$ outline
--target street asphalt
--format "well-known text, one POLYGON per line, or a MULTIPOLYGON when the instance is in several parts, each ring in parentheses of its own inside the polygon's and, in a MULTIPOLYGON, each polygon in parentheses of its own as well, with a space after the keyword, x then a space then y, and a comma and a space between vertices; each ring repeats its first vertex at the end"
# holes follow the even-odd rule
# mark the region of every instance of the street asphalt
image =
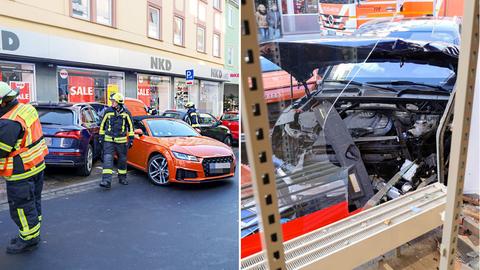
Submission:
MULTIPOLYGON (((18 230, 10 218, 8 210, 0 210, 0 269, 46 269, 50 270, 59 269, 237 269, 239 252, 238 233, 238 168, 234 178, 208 184, 178 184, 165 187, 160 187, 150 184, 145 173, 137 171, 129 172, 129 186, 114 184, 111 190, 106 191, 96 187, 97 183, 93 183, 83 191, 72 193, 65 192, 43 202, 42 242, 38 249, 29 253, 18 255, 9 255, 4 252, 9 240, 18 230)), ((235 149, 237 157, 239 151, 235 149)))

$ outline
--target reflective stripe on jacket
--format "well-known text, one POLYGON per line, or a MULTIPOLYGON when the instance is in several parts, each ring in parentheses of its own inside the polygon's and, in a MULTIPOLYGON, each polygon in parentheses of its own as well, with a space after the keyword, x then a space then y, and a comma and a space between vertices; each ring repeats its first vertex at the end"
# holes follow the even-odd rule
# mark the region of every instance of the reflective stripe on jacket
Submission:
POLYGON ((127 143, 129 139, 133 140, 134 136, 134 132, 131 114, 125 109, 119 112, 114 109, 110 107, 105 112, 100 128, 99 134, 104 137, 104 142, 127 143))
POLYGON ((14 147, 3 145, 3 148, 8 147, 11 152, 6 158, 0 158, 0 176, 2 176, 8 181, 21 180, 35 175, 44 169, 45 169, 44 157, 48 154, 48 149, 44 139, 41 124, 36 110, 31 104, 26 104, 18 103, 8 112, 1 117, 1 119, 6 119, 20 123, 23 131, 23 137, 18 139, 14 147), (21 162, 22 168, 14 168, 14 160, 18 158, 21 162))
POLYGON ((197 128, 201 126, 199 124, 198 113, 196 111, 196 109, 188 109, 187 114, 190 124, 193 128, 197 128))

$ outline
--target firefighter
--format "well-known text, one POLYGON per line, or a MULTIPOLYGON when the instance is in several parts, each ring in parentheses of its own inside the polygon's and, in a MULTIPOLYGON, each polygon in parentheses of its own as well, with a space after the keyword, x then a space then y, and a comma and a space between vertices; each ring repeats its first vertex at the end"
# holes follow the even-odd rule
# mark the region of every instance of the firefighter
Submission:
POLYGON ((193 102, 188 102, 185 104, 185 108, 187 108, 187 113, 186 113, 190 124, 192 127, 197 129, 200 127, 198 119, 198 115, 194 104, 193 102))
POLYGON ((118 179, 120 184, 124 185, 128 185, 128 182, 126 178, 127 170, 127 150, 132 147, 134 136, 134 131, 132 121, 132 117, 129 111, 124 106, 124 98, 122 94, 118 93, 114 93, 109 97, 113 105, 105 111, 100 127, 100 140, 103 145, 103 164, 102 179, 99 185, 104 188, 110 189, 111 185, 114 154, 117 153, 118 159, 118 179))
POLYGON ((19 234, 11 239, 6 251, 11 254, 23 253, 37 248, 40 242, 40 228, 42 219, 41 198, 45 165, 44 158, 49 152, 42 134, 42 129, 36 109, 29 104, 19 103, 17 99, 19 92, 12 89, 5 82, 0 82, 0 176, 6 180, 6 188, 11 217, 19 229, 19 234))

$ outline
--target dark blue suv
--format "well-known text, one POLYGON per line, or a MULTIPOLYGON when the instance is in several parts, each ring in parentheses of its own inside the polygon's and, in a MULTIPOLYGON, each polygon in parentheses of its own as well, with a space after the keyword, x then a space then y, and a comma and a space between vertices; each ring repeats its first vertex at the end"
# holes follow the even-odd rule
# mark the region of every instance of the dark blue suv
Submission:
POLYGON ((32 105, 37 109, 45 139, 50 153, 45 157, 46 166, 71 167, 76 168, 79 175, 85 176, 90 175, 93 165, 93 161, 101 155, 101 146, 99 143, 99 131, 100 119, 94 109, 88 103, 79 103, 75 104, 67 103, 33 103, 32 105))

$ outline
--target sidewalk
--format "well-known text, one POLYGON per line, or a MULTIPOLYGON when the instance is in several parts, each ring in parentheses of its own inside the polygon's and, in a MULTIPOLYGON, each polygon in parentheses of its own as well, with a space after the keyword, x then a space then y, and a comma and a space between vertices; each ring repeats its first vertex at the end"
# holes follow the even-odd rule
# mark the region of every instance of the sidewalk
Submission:
POLYGON ((44 201, 44 222, 42 226, 42 243, 38 250, 31 253, 19 255, 7 255, 4 251, 10 237, 16 233, 16 227, 10 219, 8 211, 0 211, 0 269, 155 269, 236 269, 238 265, 238 175, 233 179, 205 185, 175 185, 168 187, 157 187, 148 182, 145 175, 135 171, 129 178, 130 186, 122 186, 115 184, 111 190, 105 191, 92 186, 89 190, 44 201))

